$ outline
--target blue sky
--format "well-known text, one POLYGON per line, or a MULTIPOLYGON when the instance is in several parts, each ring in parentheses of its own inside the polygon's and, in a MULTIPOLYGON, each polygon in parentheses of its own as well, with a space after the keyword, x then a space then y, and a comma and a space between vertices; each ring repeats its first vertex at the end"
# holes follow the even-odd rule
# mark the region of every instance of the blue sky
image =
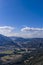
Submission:
MULTIPOLYGON (((0 0, 0 28, 4 28, 5 26, 6 28, 8 27, 11 28, 11 27, 14 28, 14 29, 12 33, 16 34, 18 37, 20 34, 22 34, 21 36, 23 36, 24 35, 24 38, 26 36, 30 37, 31 36, 31 37, 36 37, 34 35, 36 35, 36 32, 37 32, 37 34, 38 34, 38 32, 41 32, 42 31, 43 33, 42 28, 43 28, 43 0, 0 0), (38 28, 38 29, 41 29, 41 31, 38 30, 38 32, 37 31, 35 31, 34 35, 31 35, 30 33, 33 33, 34 31, 31 31, 30 30, 25 32, 21 32, 21 29, 28 28, 29 29, 29 28, 32 29, 33 27, 35 29, 38 28), (27 32, 30 36, 27 35, 27 32), (25 33, 25 35, 24 34, 25 33)), ((42 36, 39 34, 38 37, 42 36)), ((2 34, 4 34, 2 30, 2 34)), ((7 35, 7 33, 5 33, 7 35)), ((8 29, 7 29, 8 30, 8 29)), ((12 29, 11 29, 12 30, 12 29)), ((5 30, 4 30, 5 31, 5 30)), ((9 34, 9 33, 8 33, 9 34)), ((43 36, 42 37, 43 37, 43 36)))

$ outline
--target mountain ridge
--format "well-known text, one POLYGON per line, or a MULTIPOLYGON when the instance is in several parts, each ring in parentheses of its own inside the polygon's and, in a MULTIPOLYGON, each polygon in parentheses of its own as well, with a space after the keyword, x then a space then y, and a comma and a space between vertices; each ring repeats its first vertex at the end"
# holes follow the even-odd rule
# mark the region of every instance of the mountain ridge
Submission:
POLYGON ((12 36, 14 37, 8 37, 0 34, 0 46, 3 45, 15 45, 16 48, 36 48, 43 47, 43 38, 28 38, 16 37, 12 36))
POLYGON ((43 38, 28 38, 16 37, 10 37, 12 40, 18 44, 18 43, 21 44, 22 47, 27 47, 25 48, 34 47, 41 47, 39 46, 43 47, 43 38))

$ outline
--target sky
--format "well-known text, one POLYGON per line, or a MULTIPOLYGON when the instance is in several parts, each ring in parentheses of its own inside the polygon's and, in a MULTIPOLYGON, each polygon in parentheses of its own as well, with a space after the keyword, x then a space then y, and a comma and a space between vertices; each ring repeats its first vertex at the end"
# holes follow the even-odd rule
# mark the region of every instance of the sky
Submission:
POLYGON ((43 0, 0 0, 0 34, 2 34, 8 36, 13 36, 24 37, 28 38, 26 37, 31 38, 35 37, 42 38, 43 38, 43 0))

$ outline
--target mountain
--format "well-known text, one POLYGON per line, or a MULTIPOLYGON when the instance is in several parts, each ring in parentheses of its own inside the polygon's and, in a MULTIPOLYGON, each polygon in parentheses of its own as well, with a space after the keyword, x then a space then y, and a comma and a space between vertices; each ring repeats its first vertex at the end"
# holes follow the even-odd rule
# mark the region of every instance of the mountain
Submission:
POLYGON ((14 43, 10 38, 0 34, 0 45, 14 45, 14 43))
POLYGON ((28 38, 16 37, 8 37, 0 34, 0 45, 5 45, 3 46, 8 45, 13 45, 18 48, 18 47, 21 48, 36 48, 43 47, 43 38, 28 38))
POLYGON ((28 38, 16 37, 10 37, 11 39, 21 47, 26 48, 36 48, 43 47, 43 38, 28 38))
POLYGON ((14 45, 15 47, 19 47, 13 40, 6 36, 0 34, 0 46, 4 46, 9 45, 10 46, 14 45))

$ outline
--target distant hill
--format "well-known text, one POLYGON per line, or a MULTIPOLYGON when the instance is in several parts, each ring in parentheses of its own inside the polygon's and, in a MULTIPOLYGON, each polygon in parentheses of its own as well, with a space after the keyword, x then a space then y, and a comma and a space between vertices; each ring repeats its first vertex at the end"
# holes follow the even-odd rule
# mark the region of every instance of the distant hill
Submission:
POLYGON ((43 38, 28 38, 16 37, 10 37, 12 40, 20 46, 24 48, 28 48, 35 47, 33 48, 43 47, 43 38))
POLYGON ((0 34, 0 47, 2 45, 6 46, 4 45, 15 45, 15 47, 16 47, 19 48, 17 47, 22 48, 36 48, 43 47, 43 38, 28 38, 16 37, 8 37, 0 34))
POLYGON ((8 45, 12 46, 13 44, 15 47, 19 47, 12 39, 6 36, 0 34, 0 46, 4 46, 8 45))

